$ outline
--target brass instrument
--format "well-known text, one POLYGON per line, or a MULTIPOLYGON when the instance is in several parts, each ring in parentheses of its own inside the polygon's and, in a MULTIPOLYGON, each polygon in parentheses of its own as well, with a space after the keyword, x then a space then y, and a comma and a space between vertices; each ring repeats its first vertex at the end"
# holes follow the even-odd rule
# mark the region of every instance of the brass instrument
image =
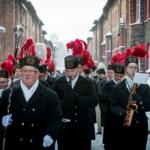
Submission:
POLYGON ((131 125, 134 112, 138 109, 138 104, 137 106, 136 101, 133 100, 132 97, 135 93, 136 95, 137 84, 133 84, 132 88, 130 92, 129 98, 128 99, 127 110, 124 122, 123 126, 124 125, 126 127, 130 127, 131 125))

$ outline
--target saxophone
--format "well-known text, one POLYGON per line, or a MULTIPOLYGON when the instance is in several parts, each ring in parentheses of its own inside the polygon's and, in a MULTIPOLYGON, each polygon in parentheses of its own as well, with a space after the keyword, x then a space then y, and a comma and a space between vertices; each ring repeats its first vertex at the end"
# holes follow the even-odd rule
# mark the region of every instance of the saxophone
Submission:
POLYGON ((138 109, 138 104, 137 106, 136 101, 133 100, 132 97, 135 93, 136 95, 137 84, 134 83, 130 92, 130 94, 128 100, 127 108, 126 115, 124 120, 124 124, 122 124, 126 127, 130 127, 131 125, 134 112, 138 109))

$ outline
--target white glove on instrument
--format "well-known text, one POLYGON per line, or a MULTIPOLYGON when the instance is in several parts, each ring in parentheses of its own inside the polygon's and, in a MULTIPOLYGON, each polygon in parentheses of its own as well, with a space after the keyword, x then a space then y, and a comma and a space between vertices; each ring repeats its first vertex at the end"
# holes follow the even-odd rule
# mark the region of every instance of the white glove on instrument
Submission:
POLYGON ((11 119, 12 115, 13 114, 8 114, 10 115, 4 115, 2 118, 2 125, 5 127, 9 127, 7 126, 11 125, 12 121, 12 117, 11 119))
POLYGON ((52 145, 53 141, 53 140, 49 135, 45 135, 43 139, 43 147, 50 147, 52 145))

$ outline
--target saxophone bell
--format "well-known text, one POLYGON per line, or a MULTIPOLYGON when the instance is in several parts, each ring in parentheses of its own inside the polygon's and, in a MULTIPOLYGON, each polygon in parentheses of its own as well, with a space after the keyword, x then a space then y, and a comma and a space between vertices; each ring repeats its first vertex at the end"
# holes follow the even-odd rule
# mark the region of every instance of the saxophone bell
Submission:
POLYGON ((138 105, 135 103, 129 105, 129 109, 131 109, 135 111, 138 109, 138 105))

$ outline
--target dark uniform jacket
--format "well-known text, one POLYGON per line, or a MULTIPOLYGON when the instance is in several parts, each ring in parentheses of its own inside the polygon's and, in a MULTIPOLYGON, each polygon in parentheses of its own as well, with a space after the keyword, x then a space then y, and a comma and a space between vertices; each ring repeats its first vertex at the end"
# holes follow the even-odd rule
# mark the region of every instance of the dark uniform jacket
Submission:
POLYGON ((122 82, 115 86, 111 98, 111 110, 115 116, 117 120, 116 128, 118 133, 118 143, 120 143, 121 147, 120 149, 124 150, 125 149, 134 149, 145 150, 147 139, 148 131, 147 122, 147 118, 145 112, 146 111, 150 111, 150 89, 148 85, 139 85, 137 89, 136 90, 136 94, 133 96, 137 98, 135 99, 138 106, 138 110, 134 112, 134 113, 131 126, 129 127, 124 127, 123 125, 126 113, 127 108, 128 98, 130 93, 126 86, 126 80, 123 80, 122 82))
POLYGON ((45 80, 44 79, 40 79, 40 82, 45 86, 48 88, 53 89, 53 85, 55 80, 55 78, 50 76, 49 74, 45 80))
MULTIPOLYGON (((101 94, 99 98, 99 103, 102 115, 104 115, 101 117, 105 118, 105 116, 110 106, 110 96, 114 87, 116 84, 114 81, 115 80, 111 80, 104 83, 106 84, 103 85, 103 89, 101 89, 101 94)), ((102 120, 105 121, 105 119, 102 120)), ((104 122, 103 123, 104 125, 104 122)))
MULTIPOLYGON (((77 149, 79 149, 84 145, 83 142, 83 137, 85 137, 84 141, 84 143, 89 136, 90 138, 90 129, 89 131, 90 126, 89 125, 91 124, 89 116, 89 110, 97 105, 97 96, 93 86, 90 80, 79 75, 79 77, 76 83, 74 88, 72 89, 70 85, 68 84, 65 76, 57 80, 54 85, 54 89, 58 94, 61 101, 63 114, 63 118, 66 118, 70 120, 70 123, 69 123, 73 129, 73 130, 69 131, 71 130, 65 131, 70 133, 64 133, 62 134, 69 135, 70 135, 67 142, 66 143, 70 142, 68 141, 70 140, 75 141, 73 142, 77 144, 76 145, 74 144, 71 149, 73 150, 73 147, 77 149), (82 144, 79 145, 76 141, 82 141, 82 144), (82 133, 85 131, 84 135, 82 137, 82 133), (78 137, 75 136, 78 135, 78 137), (71 136, 70 134, 71 132, 71 136), (86 138, 85 136, 86 134, 86 138)), ((65 139, 64 141, 65 137, 62 140, 64 143, 65 139)))
POLYGON ((54 89, 58 94, 62 105, 63 114, 63 118, 71 119, 72 122, 77 122, 85 126, 87 126, 89 122, 88 114, 88 110, 91 108, 95 107, 97 104, 97 99, 96 92, 93 87, 90 80, 80 76, 79 77, 75 85, 74 89, 70 89, 72 88, 68 85, 65 75, 64 77, 62 77, 55 82, 54 89), (76 116, 74 113, 76 106, 78 114, 76 116))
POLYGON ((103 133, 103 138, 104 148, 107 150, 116 150, 112 147, 115 147, 116 143, 118 144, 118 142, 115 142, 114 139, 115 139, 114 137, 116 134, 116 130, 115 132, 116 127, 115 122, 116 118, 115 120, 113 113, 110 110, 111 96, 113 89, 117 83, 113 80, 108 81, 105 85, 102 91, 102 93, 100 101, 101 115, 102 115, 104 128, 103 133))
MULTIPOLYGON (((42 147, 43 141, 43 137, 47 134, 51 136, 53 140, 55 140, 60 129, 62 121, 61 120, 62 115, 60 103, 56 94, 56 93, 51 90, 44 87, 43 85, 39 84, 35 92, 29 100, 27 103, 24 97, 22 89, 21 90, 20 84, 16 84, 13 88, 11 103, 9 110, 10 110, 10 114, 12 114, 12 120, 13 120, 11 125, 7 127, 6 138, 6 145, 5 150, 40 150, 47 149, 42 147)), ((6 109, 8 105, 8 97, 10 90, 6 90, 3 94, 1 101, 0 108, 0 116, 6 115, 6 109)))

